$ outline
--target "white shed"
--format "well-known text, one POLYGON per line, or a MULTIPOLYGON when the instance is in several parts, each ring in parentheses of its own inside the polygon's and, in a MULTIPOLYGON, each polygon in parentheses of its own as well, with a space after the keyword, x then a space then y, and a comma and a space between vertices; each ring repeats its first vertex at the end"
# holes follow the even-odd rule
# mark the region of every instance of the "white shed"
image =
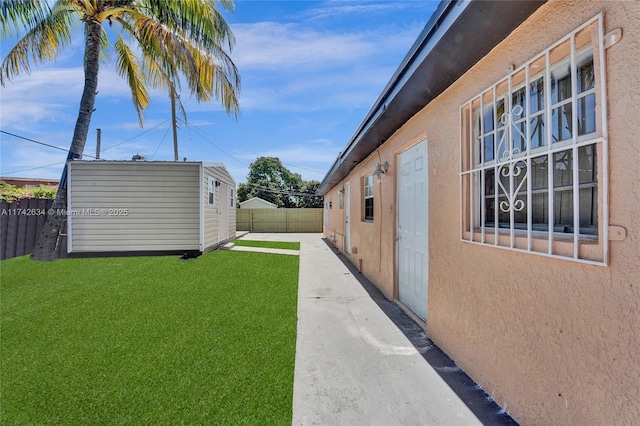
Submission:
POLYGON ((68 253, 120 253, 124 254, 206 252, 235 237, 236 226, 235 203, 235 182, 222 163, 183 162, 111 161, 76 161, 68 162, 67 241, 68 253))
POLYGON ((242 209, 260 209, 269 208, 274 209, 279 207, 277 205, 268 201, 258 197, 253 197, 245 201, 239 203, 239 207, 242 209))

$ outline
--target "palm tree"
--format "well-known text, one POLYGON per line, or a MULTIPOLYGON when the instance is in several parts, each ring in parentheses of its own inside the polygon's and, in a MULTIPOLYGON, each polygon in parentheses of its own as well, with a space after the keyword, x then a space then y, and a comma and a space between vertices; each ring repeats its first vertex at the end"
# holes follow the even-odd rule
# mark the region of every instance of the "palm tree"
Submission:
MULTIPOLYGON (((117 71, 127 82, 131 90, 133 102, 142 125, 143 113, 149 102, 149 87, 165 90, 174 96, 176 88, 184 81, 193 95, 200 101, 208 102, 213 97, 223 105, 229 115, 237 117, 239 110, 237 94, 240 84, 239 74, 229 55, 235 42, 232 32, 217 8, 218 3, 226 10, 233 10, 233 0, 57 0, 52 5, 50 0, 3 0, 0 6, 0 22, 2 38, 13 37, 25 29, 26 33, 9 52, 0 66, 0 83, 3 87, 7 81, 39 64, 54 61, 62 50, 70 45, 73 29, 79 23, 83 26, 85 43, 84 70, 85 83, 71 144, 67 160, 82 158, 97 93, 99 65, 112 46, 115 53, 117 71), (114 45, 110 44, 106 24, 115 32, 114 45)), ((53 260, 58 234, 67 216, 49 215, 31 257, 40 260, 53 260)), ((66 165, 53 208, 66 208, 66 165)))

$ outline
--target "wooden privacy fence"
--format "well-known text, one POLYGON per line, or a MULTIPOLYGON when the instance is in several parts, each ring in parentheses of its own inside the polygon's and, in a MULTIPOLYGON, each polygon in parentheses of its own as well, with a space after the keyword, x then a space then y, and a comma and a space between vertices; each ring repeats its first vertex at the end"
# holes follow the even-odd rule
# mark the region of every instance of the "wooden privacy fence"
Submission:
POLYGON ((236 229, 240 231, 282 233, 321 233, 323 230, 323 208, 294 208, 290 209, 282 208, 277 209, 237 209, 236 216, 236 229))
MULTIPOLYGON (((4 201, 0 201, 0 260, 16 257, 31 253, 46 218, 47 213, 53 203, 52 199, 33 199, 23 199, 8 203, 4 201)), ((59 240, 57 250, 57 258, 67 257, 66 246, 66 235, 62 235, 59 240)), ((66 234, 66 226, 62 229, 61 234, 66 234)))

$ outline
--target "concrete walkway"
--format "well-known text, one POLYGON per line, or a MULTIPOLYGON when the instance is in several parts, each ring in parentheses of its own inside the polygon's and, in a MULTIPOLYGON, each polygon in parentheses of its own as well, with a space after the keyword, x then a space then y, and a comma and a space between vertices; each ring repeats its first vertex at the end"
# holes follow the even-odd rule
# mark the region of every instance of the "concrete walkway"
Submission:
POLYGON ((301 242, 298 299, 298 316, 293 401, 293 425, 441 425, 516 424, 429 340, 422 330, 393 303, 389 301, 317 234, 248 234, 243 239, 301 242))

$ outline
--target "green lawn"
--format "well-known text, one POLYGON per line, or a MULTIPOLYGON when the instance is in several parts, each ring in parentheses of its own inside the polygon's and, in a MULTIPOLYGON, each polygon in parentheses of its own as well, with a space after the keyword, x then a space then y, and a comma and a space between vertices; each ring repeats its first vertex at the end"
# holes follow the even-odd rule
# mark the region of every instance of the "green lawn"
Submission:
POLYGON ((256 247, 269 248, 281 249, 298 250, 300 249, 300 242, 267 241, 259 240, 247 240, 237 239, 232 242, 238 246, 256 247))
POLYGON ((53 263, 35 262, 24 257, 2 261, 0 265, 0 424, 216 424, 291 424, 296 325, 298 257, 247 252, 215 251, 185 263, 176 257, 144 257, 59 260, 53 263))

